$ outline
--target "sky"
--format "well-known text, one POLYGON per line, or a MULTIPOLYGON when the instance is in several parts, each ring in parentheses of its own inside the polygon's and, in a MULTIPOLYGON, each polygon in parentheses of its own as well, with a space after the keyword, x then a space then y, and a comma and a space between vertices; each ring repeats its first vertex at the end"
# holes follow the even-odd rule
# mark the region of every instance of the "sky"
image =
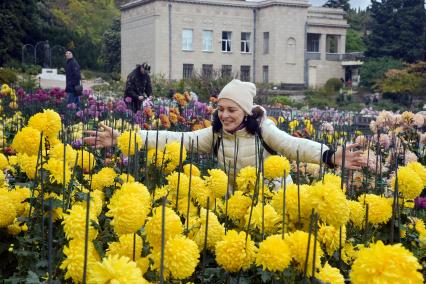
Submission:
MULTIPOLYGON (((361 9, 365 9, 366 7, 370 5, 371 1, 369 0, 350 0, 351 9, 352 8, 356 8, 360 7, 361 9)), ((321 6, 326 2, 328 1, 324 0, 309 0, 310 4, 314 5, 315 6, 321 6)))

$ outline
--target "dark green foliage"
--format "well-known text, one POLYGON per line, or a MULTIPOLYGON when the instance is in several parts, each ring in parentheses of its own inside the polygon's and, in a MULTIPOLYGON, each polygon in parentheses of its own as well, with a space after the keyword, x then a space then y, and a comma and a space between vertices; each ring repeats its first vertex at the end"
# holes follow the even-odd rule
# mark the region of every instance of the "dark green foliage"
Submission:
POLYGON ((329 78, 324 86, 325 90, 332 92, 335 92, 339 90, 343 87, 343 85, 342 81, 338 78, 329 78))
MULTIPOLYGON (((66 63, 63 55, 66 48, 72 48, 79 63, 82 68, 100 69, 101 60, 99 60, 102 36, 105 30, 110 27, 114 19, 120 14, 114 1, 94 0, 78 0, 72 1, 50 0, 41 1, 29 0, 1 0, 0 5, 0 32, 1 36, 0 47, 0 66, 8 65, 12 62, 21 62, 21 52, 23 44, 29 44, 33 46, 40 42, 49 41, 51 51, 52 67, 61 67, 66 63)), ((43 65, 43 44, 37 44, 36 64, 43 65)), ((26 51, 30 56, 35 51, 30 45, 26 51)), ((34 62, 34 55, 24 62, 27 63, 34 62)))
POLYGON ((361 81, 361 85, 368 88, 373 88, 377 81, 377 80, 382 78, 386 72, 390 69, 401 69, 404 67, 403 63, 399 60, 387 57, 372 59, 365 61, 360 70, 361 81))
POLYGON ((345 11, 347 11, 350 9, 350 5, 349 0, 328 0, 323 6, 323 7, 336 8, 341 8, 345 11))
POLYGON ((363 36, 362 33, 351 28, 350 27, 347 31, 346 38, 346 52, 362 52, 366 50, 366 46, 363 40, 363 36))
POLYGON ((368 49, 366 55, 370 57, 379 57, 388 56, 410 62, 414 62, 425 58, 425 30, 426 20, 425 9, 423 0, 386 0, 380 1, 372 0, 371 10, 372 22, 371 32, 367 38, 367 45, 368 49))
POLYGON ((4 68, 0 69, 0 85, 3 84, 10 84, 8 85, 15 83, 17 80, 17 76, 15 71, 11 69, 7 68, 4 68))
POLYGON ((111 28, 105 31, 103 35, 102 41, 102 45, 100 58, 106 72, 120 72, 121 54, 121 38, 120 34, 121 30, 121 22, 119 18, 113 21, 111 28))

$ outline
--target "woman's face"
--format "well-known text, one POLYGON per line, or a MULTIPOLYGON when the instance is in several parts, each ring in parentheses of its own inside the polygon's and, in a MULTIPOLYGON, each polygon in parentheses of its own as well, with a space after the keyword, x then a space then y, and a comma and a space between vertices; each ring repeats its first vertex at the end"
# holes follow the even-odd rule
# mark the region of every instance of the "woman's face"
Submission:
POLYGON ((244 111, 240 108, 238 104, 237 104, 231 100, 223 98, 218 101, 218 116, 223 126, 223 129, 228 132, 232 132, 240 126, 244 119, 245 115, 244 111))

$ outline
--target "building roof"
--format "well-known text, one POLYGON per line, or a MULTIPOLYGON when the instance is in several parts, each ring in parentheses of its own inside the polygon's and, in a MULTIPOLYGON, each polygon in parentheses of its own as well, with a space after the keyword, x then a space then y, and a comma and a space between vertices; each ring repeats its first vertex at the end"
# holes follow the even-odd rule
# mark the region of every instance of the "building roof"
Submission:
MULTIPOLYGON (((271 6, 284 6, 307 7, 311 7, 307 0, 253 0, 249 1, 239 0, 173 0, 172 3, 187 3, 204 5, 225 6, 231 7, 254 8, 263 8, 271 6)), ((151 2, 160 1, 168 2, 168 0, 136 0, 121 6, 121 10, 127 10, 139 6, 144 5, 151 2)))

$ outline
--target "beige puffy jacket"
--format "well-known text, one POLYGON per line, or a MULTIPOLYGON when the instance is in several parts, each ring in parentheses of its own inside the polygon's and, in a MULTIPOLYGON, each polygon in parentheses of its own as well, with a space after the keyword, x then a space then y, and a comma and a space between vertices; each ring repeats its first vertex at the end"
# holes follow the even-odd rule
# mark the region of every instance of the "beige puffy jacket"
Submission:
MULTIPOLYGON (((263 114, 259 120, 261 128, 261 134, 265 142, 269 147, 290 160, 296 160, 297 150, 299 151, 299 158, 301 162, 306 162, 319 164, 323 152, 329 148, 325 145, 322 146, 322 153, 321 152, 321 144, 311 140, 294 137, 276 127, 276 126, 271 120, 266 118, 266 112, 261 106, 256 106, 256 111, 261 111, 263 114)), ((224 162, 232 167, 230 169, 231 181, 233 177, 235 144, 235 138, 238 142, 238 153, 236 165, 236 174, 242 168, 249 166, 256 166, 256 147, 255 136, 247 132, 245 128, 237 131, 233 135, 223 130, 223 136, 219 145, 217 156, 221 168, 224 169, 224 162)), ((212 127, 208 127, 197 131, 187 132, 158 131, 158 149, 163 149, 166 142, 176 141, 180 141, 183 132, 185 149, 190 149, 192 141, 194 139, 194 147, 196 147, 198 137, 198 151, 202 153, 212 153, 216 141, 222 133, 213 133, 212 127)), ((153 130, 149 131, 141 130, 140 134, 144 143, 147 136, 148 138, 148 148, 156 147, 156 135, 157 131, 153 130)), ((265 158, 271 154, 265 150, 263 152, 265 158)))

